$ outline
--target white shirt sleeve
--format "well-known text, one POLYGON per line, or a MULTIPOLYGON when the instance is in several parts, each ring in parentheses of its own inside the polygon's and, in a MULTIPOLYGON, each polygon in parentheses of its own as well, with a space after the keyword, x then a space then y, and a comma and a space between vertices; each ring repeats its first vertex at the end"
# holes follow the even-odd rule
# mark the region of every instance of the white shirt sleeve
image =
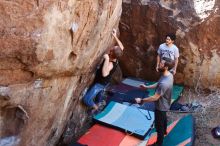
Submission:
POLYGON ((174 53, 174 57, 177 58, 179 57, 179 50, 176 46, 175 48, 176 48, 174 53))
POLYGON ((160 45, 157 51, 158 55, 161 56, 161 45, 160 45))

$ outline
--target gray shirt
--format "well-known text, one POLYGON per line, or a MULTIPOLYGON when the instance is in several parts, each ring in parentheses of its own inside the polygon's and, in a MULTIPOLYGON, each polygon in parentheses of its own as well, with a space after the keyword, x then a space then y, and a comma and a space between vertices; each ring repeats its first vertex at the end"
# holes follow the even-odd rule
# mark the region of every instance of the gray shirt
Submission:
POLYGON ((163 76, 159 79, 156 89, 156 93, 160 95, 161 97, 155 102, 156 108, 157 110, 162 111, 166 111, 170 109, 171 99, 172 95, 173 83, 173 75, 171 73, 167 76, 163 76))
POLYGON ((169 47, 164 43, 160 45, 158 51, 157 52, 160 57, 161 58, 165 57, 169 58, 173 60, 176 60, 174 59, 179 57, 179 49, 175 46, 177 45, 172 44, 172 45, 173 46, 169 47))

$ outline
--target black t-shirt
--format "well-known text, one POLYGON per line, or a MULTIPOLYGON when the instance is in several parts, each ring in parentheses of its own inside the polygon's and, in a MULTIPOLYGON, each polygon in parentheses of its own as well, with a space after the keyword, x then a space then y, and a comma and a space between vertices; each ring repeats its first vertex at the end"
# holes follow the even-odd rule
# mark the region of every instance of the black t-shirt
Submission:
POLYGON ((118 61, 114 62, 112 60, 113 66, 113 67, 108 76, 104 77, 102 75, 102 70, 104 63, 105 60, 104 60, 98 69, 96 73, 96 77, 95 78, 94 83, 99 83, 105 85, 107 85, 110 81, 112 77, 112 75, 115 71, 118 65, 118 61))

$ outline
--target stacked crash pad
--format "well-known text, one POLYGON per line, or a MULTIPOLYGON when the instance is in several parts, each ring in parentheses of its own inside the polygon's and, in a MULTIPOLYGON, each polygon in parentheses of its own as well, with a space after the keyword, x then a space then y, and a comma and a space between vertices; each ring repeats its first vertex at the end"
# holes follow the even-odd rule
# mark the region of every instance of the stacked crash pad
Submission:
POLYGON ((143 139, 149 132, 153 124, 154 120, 154 112, 141 109, 137 108, 138 107, 129 106, 115 102, 111 101, 108 105, 103 111, 95 116, 94 115, 94 120, 105 125, 121 130, 125 132, 133 135, 143 139))
MULTIPOLYGON (((140 139, 122 132, 115 129, 104 126, 103 125, 95 124, 91 129, 78 140, 78 142, 82 144, 86 144, 89 146, 97 146, 101 145, 108 146, 146 146, 152 144, 156 141, 157 135, 155 131, 157 130, 153 129, 150 134, 146 136, 144 140, 140 140, 140 139)), ((175 121, 169 123, 167 129, 167 134, 164 139, 163 146, 193 146, 195 137, 194 124, 194 120, 192 115, 187 115, 175 121)))
MULTIPOLYGON (((107 98, 108 104, 103 111, 94 117, 94 121, 97 122, 87 133, 80 138, 78 142, 92 146, 97 146, 101 145, 110 146, 131 146, 138 145, 142 146, 152 142, 153 137, 155 137, 155 133, 151 130, 154 119, 154 104, 152 101, 150 108, 148 104, 145 109, 139 106, 134 106, 134 97, 138 97, 145 98, 149 96, 154 94, 154 90, 143 91, 138 88, 140 84, 152 84, 155 82, 150 82, 138 79, 131 78, 127 78, 119 84, 109 88, 114 94, 107 98)), ((184 134, 191 138, 189 142, 189 138, 184 141, 184 137, 179 136, 179 141, 173 142, 172 137, 173 134, 181 133, 181 128, 177 128, 185 122, 178 123, 185 120, 180 120, 173 122, 168 128, 169 133, 166 138, 165 144, 167 144, 166 141, 171 141, 170 145, 180 142, 187 142, 191 145, 194 138, 194 132, 193 128, 189 129, 191 132, 184 134)), ((173 93, 174 94, 172 102, 176 101, 179 97, 183 90, 182 86, 175 85, 173 93)), ((188 118, 187 122, 191 123, 191 118, 188 118)))

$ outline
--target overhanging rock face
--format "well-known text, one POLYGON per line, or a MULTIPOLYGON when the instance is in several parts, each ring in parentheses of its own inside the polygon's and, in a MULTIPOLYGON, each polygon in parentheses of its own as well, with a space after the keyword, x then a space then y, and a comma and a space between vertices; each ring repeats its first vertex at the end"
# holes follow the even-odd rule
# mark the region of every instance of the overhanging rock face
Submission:
POLYGON ((176 45, 179 47, 180 51, 179 66, 174 80, 178 83, 183 83, 190 86, 199 86, 207 88, 215 86, 220 86, 220 66, 218 65, 220 62, 220 23, 219 10, 220 2, 216 0, 204 1, 206 0, 186 0, 182 1, 164 0, 155 1, 153 0, 123 0, 123 11, 120 23, 121 39, 124 44, 126 49, 122 61, 122 65, 121 67, 125 75, 136 76, 150 80, 157 80, 160 75, 155 72, 156 56, 156 52, 160 44, 165 41, 165 35, 171 32, 177 35, 176 45))
POLYGON ((38 0, 32 1, 27 0, 19 1, 6 1, 4 0, 0 2, 0 14, 1 18, 0 23, 0 84, 0 140, 8 138, 10 141, 23 146, 34 146, 55 145, 58 141, 66 126, 69 119, 74 119, 76 124, 73 132, 77 133, 80 129, 85 121, 86 114, 80 100, 83 89, 91 83, 94 74, 95 68, 107 48, 112 45, 113 41, 111 34, 113 28, 117 28, 121 14, 122 0, 107 1, 105 0, 97 1, 85 0, 81 1, 75 0, 49 1, 42 1, 38 0))

